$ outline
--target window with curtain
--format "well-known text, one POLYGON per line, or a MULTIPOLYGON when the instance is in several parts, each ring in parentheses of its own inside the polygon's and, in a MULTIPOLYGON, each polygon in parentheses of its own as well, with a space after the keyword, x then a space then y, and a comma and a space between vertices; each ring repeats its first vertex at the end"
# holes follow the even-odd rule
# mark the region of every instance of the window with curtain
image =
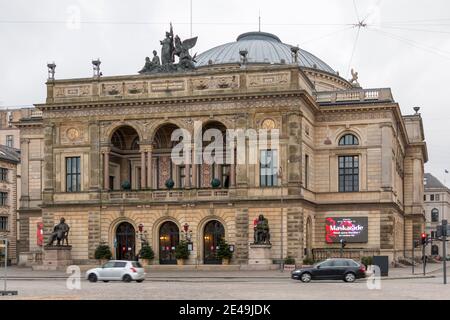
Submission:
POLYGON ((268 187, 277 186, 278 184, 277 170, 278 166, 278 157, 277 150, 261 150, 260 157, 260 186, 264 187, 268 187))

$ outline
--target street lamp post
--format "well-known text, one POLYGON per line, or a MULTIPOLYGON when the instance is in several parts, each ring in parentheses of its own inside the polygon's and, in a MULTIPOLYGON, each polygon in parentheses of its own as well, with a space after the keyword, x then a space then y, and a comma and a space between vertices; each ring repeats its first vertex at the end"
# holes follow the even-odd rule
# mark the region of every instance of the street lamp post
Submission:
POLYGON ((284 239, 284 224, 283 226, 284 221, 283 192, 283 178, 282 167, 279 167, 278 174, 277 174, 279 181, 280 179, 281 190, 281 194, 280 198, 281 204, 281 218, 280 216, 281 224, 281 233, 280 231, 281 236, 280 245, 281 243, 280 264, 280 271, 284 271, 284 261, 283 257, 284 245, 283 243, 284 239))

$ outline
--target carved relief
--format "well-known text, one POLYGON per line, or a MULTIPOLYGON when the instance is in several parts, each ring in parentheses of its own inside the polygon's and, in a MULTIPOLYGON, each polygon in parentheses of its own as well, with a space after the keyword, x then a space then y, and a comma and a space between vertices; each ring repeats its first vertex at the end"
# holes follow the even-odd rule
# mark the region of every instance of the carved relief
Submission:
POLYGON ((262 129, 271 130, 276 128, 276 124, 274 120, 270 118, 266 118, 268 119, 263 120, 261 124, 261 127, 262 129))
POLYGON ((91 86, 89 85, 83 85, 79 86, 75 86, 55 87, 54 92, 54 97, 57 98, 61 98, 80 97, 87 96, 91 95, 91 86))
POLYGON ((248 77, 248 81, 249 87, 255 87, 274 86, 285 85, 289 83, 290 81, 290 73, 271 73, 273 74, 268 73, 270 74, 253 75, 249 75, 248 77))
POLYGON ((131 95, 142 94, 145 92, 145 88, 146 84, 145 82, 127 82, 129 83, 125 83, 125 91, 127 95, 131 95))
POLYGON ((123 88, 122 83, 106 83, 102 85, 102 95, 107 96, 111 96, 122 95, 123 93, 123 88))
POLYGON ((212 77, 208 78, 204 78, 192 79, 192 85, 195 90, 210 90, 225 89, 229 88, 233 89, 239 87, 239 78, 234 75, 232 76, 212 77))
POLYGON ((61 143, 64 144, 70 144, 84 142, 85 139, 84 130, 78 126, 74 127, 76 126, 71 125, 70 127, 65 126, 61 127, 61 143))

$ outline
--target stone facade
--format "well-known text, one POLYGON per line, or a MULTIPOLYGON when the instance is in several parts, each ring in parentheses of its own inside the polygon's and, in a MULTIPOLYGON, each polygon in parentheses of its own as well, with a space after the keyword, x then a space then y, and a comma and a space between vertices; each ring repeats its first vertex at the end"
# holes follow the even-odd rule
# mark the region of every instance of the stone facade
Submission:
MULTIPOLYGON (((351 84, 339 76, 290 64, 207 67, 184 73, 141 75, 47 81, 47 102, 35 106, 42 112, 41 123, 22 121, 24 148, 35 155, 27 156, 31 189, 21 197, 30 203, 21 207, 21 213, 29 212, 28 228, 39 219, 35 205, 42 203, 42 216, 46 238, 62 215, 71 228, 70 241, 74 263, 83 263, 93 260, 96 247, 102 242, 109 244, 116 258, 130 257, 126 253, 136 254, 140 248, 141 228, 155 251, 155 263, 173 263, 170 254, 174 242, 183 237, 183 228, 187 225, 192 234, 193 249, 187 264, 220 263, 209 256, 215 250, 217 237, 223 237, 235 248, 232 264, 248 264, 253 238, 253 222, 261 213, 268 219, 270 227, 272 260, 276 263, 289 256, 301 261, 305 257, 320 259, 339 252, 339 243, 330 244, 325 241, 325 220, 330 217, 363 217, 368 219, 368 241, 348 244, 345 251, 346 256, 359 258, 363 255, 386 254, 393 260, 405 255, 406 245, 421 232, 424 223, 423 206, 423 168, 427 155, 420 115, 403 116, 389 89, 370 89, 352 88, 351 84), (175 128, 185 129, 193 136, 195 121, 202 121, 204 128, 213 128, 223 132, 227 129, 260 129, 268 126, 280 130, 279 145, 270 146, 277 151, 282 172, 272 187, 264 186, 260 176, 260 165, 248 162, 231 165, 175 165, 170 160, 170 136, 175 128), (350 192, 342 192, 339 171, 340 158, 347 156, 358 160, 356 188, 350 192), (356 137, 358 144, 340 145, 339 141, 347 134, 356 137), (30 167, 39 159, 43 177, 37 182, 37 171, 30 167), (212 177, 221 181, 218 188, 211 188, 212 177), (40 141, 38 147, 25 143, 25 139, 40 141), (174 232, 162 233, 169 221, 174 232), (166 188, 168 178, 173 180, 174 189, 166 188), (215 231, 210 228, 210 221, 218 221, 215 231)), ((246 139, 247 146, 254 144, 253 137, 246 139)))
MULTIPOLYGON (((9 244, 8 247, 8 259, 13 264, 17 263, 17 233, 18 235, 16 222, 17 218, 17 167, 20 160, 20 156, 17 150, 15 149, 0 145, 0 239, 7 239, 9 244)), ((0 260, 4 260, 4 249, 1 249, 2 254, 0 260)))

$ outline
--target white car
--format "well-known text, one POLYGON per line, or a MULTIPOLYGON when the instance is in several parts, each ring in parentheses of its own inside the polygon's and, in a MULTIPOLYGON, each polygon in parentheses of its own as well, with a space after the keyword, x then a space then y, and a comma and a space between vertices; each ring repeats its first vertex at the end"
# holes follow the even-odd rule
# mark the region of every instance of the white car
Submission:
POLYGON ((86 272, 86 279, 92 282, 96 282, 99 280, 105 282, 112 280, 117 280, 127 282, 135 281, 141 283, 145 278, 145 274, 144 269, 140 263, 136 261, 114 260, 110 260, 101 267, 91 269, 86 272))

